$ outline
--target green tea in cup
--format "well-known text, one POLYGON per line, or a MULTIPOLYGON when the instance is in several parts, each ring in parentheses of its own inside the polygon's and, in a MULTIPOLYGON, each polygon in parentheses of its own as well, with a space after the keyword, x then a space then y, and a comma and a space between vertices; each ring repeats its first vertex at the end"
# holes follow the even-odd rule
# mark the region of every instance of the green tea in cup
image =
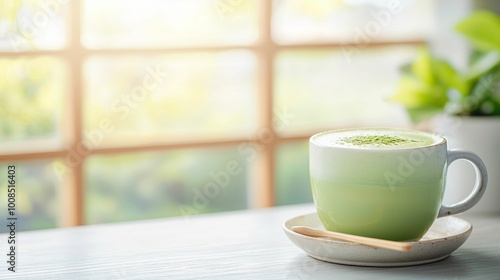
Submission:
POLYGON ((370 237, 401 241, 420 239, 430 227, 436 218, 459 213, 468 210, 476 204, 484 193, 487 182, 487 171, 481 159, 473 153, 457 150, 448 151, 446 139, 438 135, 420 131, 383 128, 368 128, 323 132, 310 137, 310 171, 312 192, 318 215, 326 229, 334 231, 370 237), (457 159, 469 160, 475 167, 477 176, 475 186, 470 196, 460 202, 450 206, 442 205, 447 170, 450 164, 457 159))

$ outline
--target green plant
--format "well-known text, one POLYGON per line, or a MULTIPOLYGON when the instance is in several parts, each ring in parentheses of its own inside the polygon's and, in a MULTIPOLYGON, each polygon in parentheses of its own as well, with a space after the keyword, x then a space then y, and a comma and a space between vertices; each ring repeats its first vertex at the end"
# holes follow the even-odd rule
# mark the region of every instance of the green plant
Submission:
POLYGON ((463 20, 456 26, 456 30, 466 37, 472 45, 469 66, 465 72, 459 72, 447 61, 434 57, 427 46, 421 48, 415 60, 411 63, 402 67, 402 76, 399 82, 396 94, 389 99, 404 105, 412 121, 419 122, 441 112, 453 115, 467 115, 476 116, 493 115, 500 116, 500 17, 488 11, 478 11, 463 20))

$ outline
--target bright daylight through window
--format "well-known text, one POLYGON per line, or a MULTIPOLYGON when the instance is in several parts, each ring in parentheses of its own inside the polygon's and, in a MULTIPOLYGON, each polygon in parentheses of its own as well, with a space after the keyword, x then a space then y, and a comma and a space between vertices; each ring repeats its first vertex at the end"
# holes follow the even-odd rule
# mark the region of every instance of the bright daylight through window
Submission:
MULTIPOLYGON (((0 170, 6 170, 8 164, 16 164, 20 180, 18 189, 20 230, 26 230, 196 214, 308 202, 312 201, 309 186, 307 139, 316 132, 351 126, 407 126, 409 121, 401 107, 387 102, 387 98, 395 92, 400 67, 414 58, 417 48, 423 44, 433 27, 433 1, 289 0, 106 0, 37 0, 16 1, 0 0, 0 170)), ((6 192, 7 182, 1 181, 0 190, 6 192)))

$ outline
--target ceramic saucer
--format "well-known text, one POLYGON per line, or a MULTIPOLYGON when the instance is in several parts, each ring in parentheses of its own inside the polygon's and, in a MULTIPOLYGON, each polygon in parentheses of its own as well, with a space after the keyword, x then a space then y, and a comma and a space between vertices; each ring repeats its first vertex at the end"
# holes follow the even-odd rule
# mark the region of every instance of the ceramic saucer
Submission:
POLYGON ((306 215, 293 218, 287 221, 283 224, 283 228, 288 238, 297 246, 303 250, 312 257, 321 260, 334 263, 350 265, 365 266, 387 267, 392 266, 407 266, 416 265, 434 262, 444 259, 461 246, 468 238, 472 230, 472 225, 468 222, 459 218, 451 216, 437 219, 422 239, 418 241, 413 242, 413 249, 408 252, 401 252, 378 248, 326 238, 314 238, 295 233, 290 229, 294 226, 307 226, 320 229, 324 229, 316 213, 306 215))

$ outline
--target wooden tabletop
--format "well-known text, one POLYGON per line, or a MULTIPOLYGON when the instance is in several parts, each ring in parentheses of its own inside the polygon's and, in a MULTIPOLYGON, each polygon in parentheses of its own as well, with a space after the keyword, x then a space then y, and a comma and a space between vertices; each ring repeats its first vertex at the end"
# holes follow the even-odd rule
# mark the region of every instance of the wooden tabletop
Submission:
MULTIPOLYGON (((239 279, 448 279, 500 279, 500 215, 479 216, 471 214, 460 216, 473 224, 474 228, 470 237, 465 244, 445 260, 435 263, 411 267, 389 268, 373 268, 338 265, 312 259, 288 240, 282 231, 282 223, 287 219, 314 211, 313 205, 299 205, 257 210, 252 210, 179 218, 173 218, 27 232, 18 232, 17 273, 8 272, 6 262, 2 261, 0 279, 239 279)), ((6 233, 0 236, 0 253, 5 256, 7 249, 6 233)))

